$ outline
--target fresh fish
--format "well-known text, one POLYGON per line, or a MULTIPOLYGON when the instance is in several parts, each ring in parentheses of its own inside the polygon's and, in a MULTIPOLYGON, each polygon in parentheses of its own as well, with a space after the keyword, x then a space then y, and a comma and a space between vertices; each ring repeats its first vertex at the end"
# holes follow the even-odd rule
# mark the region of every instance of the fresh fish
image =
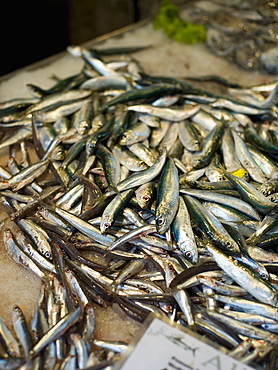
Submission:
POLYGON ((183 194, 186 194, 202 200, 210 202, 217 203, 230 207, 250 217, 254 220, 260 221, 260 216, 258 212, 247 202, 239 198, 228 195, 224 195, 220 193, 216 193, 216 192, 203 189, 203 190, 187 188, 181 188, 180 192, 183 194))
POLYGON ((100 160, 103 166, 104 171, 107 181, 108 185, 111 189, 115 189, 116 186, 120 180, 120 163, 117 157, 106 147, 100 143, 97 148, 96 151, 96 155, 100 160))
POLYGON ((200 151, 195 153, 192 159, 191 168, 189 169, 198 169, 203 167, 207 165, 218 148, 219 147, 221 138, 224 132, 224 127, 221 123, 212 129, 203 140, 202 143, 202 147, 200 151))
POLYGON ((229 180, 242 196, 249 204, 255 208, 260 212, 264 214, 268 213, 270 211, 275 207, 275 203, 273 203, 261 193, 250 183, 246 181, 245 180, 227 172, 225 172, 225 177, 229 180))
POLYGON ((43 279, 45 276, 44 272, 40 269, 28 255, 21 250, 20 249, 17 244, 11 231, 12 230, 6 229, 3 236, 4 241, 4 245, 7 252, 13 259, 15 262, 19 264, 33 272, 38 276, 43 279))
POLYGON ((148 105, 136 105, 132 106, 129 106, 128 109, 129 110, 142 113, 147 113, 159 118, 166 120, 173 121, 181 121, 186 119, 195 114, 199 109, 199 105, 188 105, 190 106, 185 105, 182 109, 167 108, 161 107, 156 107, 148 105))
POLYGON ((225 229, 222 224, 218 221, 216 217, 204 207, 202 205, 197 199, 191 196, 187 195, 183 195, 183 199, 184 199, 190 215, 194 222, 204 235, 217 245, 221 247, 235 252, 239 252, 239 247, 236 242, 225 229))
POLYGON ((67 330, 80 320, 82 312, 82 308, 78 307, 76 309, 60 319, 57 323, 57 324, 52 327, 35 345, 31 350, 30 348, 30 355, 32 358, 39 354, 48 344, 57 339, 67 330))
POLYGON ((156 222, 156 226, 158 233, 162 234, 166 232, 169 228, 173 220, 178 209, 179 201, 179 185, 178 172, 176 167, 172 158, 168 158, 168 159, 162 171, 158 185, 155 215, 156 222))
POLYGON ((266 281, 262 279, 251 270, 244 266, 240 263, 236 262, 224 253, 218 249, 211 245, 207 246, 207 247, 210 252, 217 263, 226 273, 228 276, 232 277, 235 281, 260 302, 268 304, 276 308, 278 304, 278 298, 276 289, 270 284, 266 281), (260 287, 260 289, 257 288, 260 287))
POLYGON ((105 208, 102 214, 101 219, 100 226, 100 230, 102 234, 106 232, 111 226, 130 200, 134 192, 134 190, 133 189, 129 189, 116 195, 105 208))
POLYGON ((93 240, 94 240, 108 246, 114 241, 113 237, 109 235, 102 235, 100 231, 95 227, 89 223, 74 215, 60 208, 56 207, 54 211, 73 226, 93 240))
POLYGON ((25 360, 26 358, 27 367, 31 367, 31 360, 30 351, 32 350, 33 346, 33 341, 27 325, 26 319, 24 314, 22 310, 18 305, 14 305, 13 309, 13 313, 12 317, 13 321, 13 327, 15 331, 17 337, 23 349, 25 360))
POLYGON ((138 173, 135 173, 130 176, 126 179, 122 181, 118 184, 117 189, 119 192, 135 187, 137 187, 146 183, 153 180, 156 176, 158 176, 162 169, 165 163, 167 154, 166 149, 165 149, 161 151, 153 165, 148 168, 147 169, 140 172, 140 176, 138 173))
POLYGON ((234 139, 235 145, 235 150, 238 158, 242 165, 248 172, 252 179, 260 183, 264 183, 266 180, 266 178, 261 170, 253 159, 251 155, 248 150, 248 148, 243 140, 236 131, 232 130, 232 134, 234 139))
MULTIPOLYGON (((147 75, 140 64, 133 56, 125 57, 122 50, 69 46, 68 52, 85 64, 79 74, 56 80, 48 90, 30 83, 26 89, 37 98, 0 102, 0 126, 3 132, 0 147, 8 153, 8 159, 0 168, 0 201, 6 214, 1 223, 5 251, 19 264, 41 278, 42 284, 30 324, 18 325, 19 341, 11 336, 4 326, 0 324, 1 358, 0 367, 15 368, 95 368, 111 367, 117 360, 117 353, 127 350, 127 343, 99 341, 99 308, 111 310, 117 307, 134 319, 142 323, 151 311, 192 329, 221 345, 244 363, 267 368, 276 366, 275 347, 277 340, 277 287, 278 239, 276 210, 277 194, 277 81, 248 87, 214 76, 188 79, 201 85, 206 81, 217 83, 221 92, 213 93, 178 78, 147 75), (120 59, 105 58, 113 53, 120 54, 120 59), (31 336, 31 345, 27 338, 28 331, 31 336)), ((218 27, 217 32, 209 33, 209 40, 219 53, 228 55, 244 65, 243 57, 250 52, 251 41, 246 43, 230 33, 227 39, 219 30, 229 31, 221 18, 210 22, 218 27)), ((260 58, 251 56, 249 68, 253 69, 260 58)), ((241 19, 248 19, 257 15, 244 13, 241 19)), ((248 23, 249 37, 256 27, 248 23)), ((226 18, 232 23, 236 12, 233 8, 233 16, 226 18)), ((263 44, 254 43, 254 50, 263 44)), ((268 40, 264 29, 264 40, 268 40)))
POLYGON ((171 228, 175 239, 177 243, 177 246, 181 252, 185 254, 186 257, 194 263, 198 262, 198 250, 197 245, 191 223, 191 219, 187 208, 185 202, 181 196, 179 196, 179 207, 177 212, 172 223, 171 228))
POLYGON ((148 168, 148 166, 145 161, 144 161, 136 156, 130 149, 124 146, 116 145, 115 145, 112 150, 113 153, 116 157, 120 163, 120 164, 124 166, 131 171, 142 171, 148 168))
POLYGON ((122 134, 119 143, 121 145, 126 145, 128 146, 145 140, 149 137, 150 133, 150 129, 149 126, 144 123, 140 122, 137 122, 125 131, 122 134))

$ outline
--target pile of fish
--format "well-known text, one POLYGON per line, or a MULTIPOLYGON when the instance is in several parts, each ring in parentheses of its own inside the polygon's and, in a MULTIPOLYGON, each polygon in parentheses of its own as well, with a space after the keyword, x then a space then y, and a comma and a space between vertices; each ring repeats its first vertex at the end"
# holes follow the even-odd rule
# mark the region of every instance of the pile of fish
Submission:
POLYGON ((277 81, 246 88, 214 76, 221 89, 225 84, 225 93, 219 94, 182 79, 147 75, 132 54, 137 49, 94 49, 70 45, 66 51, 74 58, 81 58, 84 64, 80 73, 58 81, 48 91, 29 83, 30 98, 2 102, 0 106, 1 149, 9 150, 8 163, 0 168, 0 199, 7 216, 2 222, 3 242, 7 252, 16 262, 29 269, 41 278, 42 286, 30 325, 26 324, 24 314, 18 305, 12 311, 14 334, 0 320, 1 369, 112 369, 120 354, 128 344, 97 340, 94 306, 106 307, 115 303, 128 315, 142 323, 150 313, 156 313, 196 332, 224 347, 229 355, 251 366, 273 369, 277 368, 278 322, 278 178, 277 81))
POLYGON ((206 44, 213 53, 228 60, 247 70, 256 70, 273 74, 278 74, 278 53, 277 49, 278 39, 278 26, 277 28, 278 14, 277 1, 267 1, 263 0, 245 1, 232 0, 228 1, 216 0, 202 1, 187 1, 182 16, 187 20, 206 25, 207 35, 206 44))

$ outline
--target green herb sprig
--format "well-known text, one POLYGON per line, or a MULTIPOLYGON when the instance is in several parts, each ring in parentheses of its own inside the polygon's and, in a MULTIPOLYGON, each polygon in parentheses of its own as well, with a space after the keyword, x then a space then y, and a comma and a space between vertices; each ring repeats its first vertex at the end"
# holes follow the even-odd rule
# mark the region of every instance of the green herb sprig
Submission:
POLYGON ((170 0, 162 0, 159 10, 153 22, 154 29, 162 28, 163 32, 170 38, 174 39, 175 41, 187 44, 193 44, 199 42, 205 42, 206 38, 206 30, 204 26, 184 21, 180 19, 179 14, 179 8, 173 4, 170 0))

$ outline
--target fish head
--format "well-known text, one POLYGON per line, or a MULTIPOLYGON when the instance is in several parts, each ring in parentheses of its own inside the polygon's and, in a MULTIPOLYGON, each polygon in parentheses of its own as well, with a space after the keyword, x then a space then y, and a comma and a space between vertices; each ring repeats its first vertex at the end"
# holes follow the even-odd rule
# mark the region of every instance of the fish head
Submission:
POLYGON ((201 145, 200 141, 196 139, 192 139, 191 141, 190 139, 189 148, 190 146, 190 151, 194 151, 193 152, 201 150, 201 145))
POLYGON ((112 224, 112 218, 108 216, 107 217, 103 217, 100 223, 100 230, 102 234, 106 232, 110 227, 112 224))
POLYGON ((127 131, 123 133, 119 142, 120 145, 130 145, 134 143, 135 137, 134 133, 130 130, 127 131))
POLYGON ((3 233, 3 236, 5 240, 12 239, 13 239, 13 235, 11 229, 7 228, 6 228, 3 233))
POLYGON ((193 241, 189 240, 179 245, 179 248, 181 251, 185 256, 187 258, 193 263, 196 263, 198 260, 198 250, 196 245, 193 241))
POLYGON ((136 193, 136 198, 140 207, 143 208, 147 208, 149 205, 152 199, 152 194, 149 192, 145 190, 144 191, 136 193))
POLYGON ((78 133, 78 134, 82 135, 86 134, 89 128, 89 125, 87 120, 81 120, 78 124, 76 128, 76 129, 78 133))
POLYGON ((76 57, 81 57, 82 55, 82 49, 81 47, 77 45, 78 46, 74 45, 71 45, 67 46, 67 51, 71 56, 76 57))
POLYGON ((167 215, 167 211, 163 212, 159 213, 161 214, 156 215, 155 219, 157 232, 160 234, 164 234, 169 228, 170 225, 168 221, 169 217, 167 215))
POLYGON ((148 166, 143 160, 138 162, 137 171, 141 171, 147 169, 148 167, 148 166))
POLYGON ((88 157, 92 155, 94 152, 96 146, 97 140, 97 138, 95 137, 91 137, 87 140, 86 145, 86 153, 88 157))
POLYGON ((65 153, 62 147, 63 146, 57 146, 53 151, 51 155, 51 159, 53 160, 62 161, 65 159, 65 153))
POLYGON ((196 157, 198 156, 194 157, 193 157, 191 161, 190 168, 191 169, 198 169, 203 167, 203 159, 200 157, 196 157))
POLYGON ((269 274, 267 270, 263 265, 259 265, 258 272, 259 276, 264 280, 269 280, 270 278, 269 274))
POLYGON ((21 319, 22 316, 22 312, 20 307, 16 304, 13 307, 12 316, 14 321, 21 319))
POLYGON ((107 189, 108 185, 107 179, 106 178, 104 174, 100 173, 101 174, 96 174, 94 177, 96 185, 101 189, 107 189))
POLYGON ((47 250, 43 250, 45 251, 41 251, 41 252, 46 259, 51 260, 53 259, 51 252, 47 250))
POLYGON ((238 244, 231 238, 229 238, 224 235, 222 235, 221 239, 220 237, 220 242, 221 246, 225 248, 227 250, 233 252, 240 253, 240 249, 238 244))

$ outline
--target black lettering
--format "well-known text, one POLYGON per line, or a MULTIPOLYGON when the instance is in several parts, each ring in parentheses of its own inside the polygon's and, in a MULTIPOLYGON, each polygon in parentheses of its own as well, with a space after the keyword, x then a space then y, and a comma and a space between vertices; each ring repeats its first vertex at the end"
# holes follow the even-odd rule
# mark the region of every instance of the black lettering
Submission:
POLYGON ((215 357, 214 357, 210 359, 205 362, 204 362, 201 364, 205 366, 206 368, 208 364, 211 365, 210 368, 211 368, 212 365, 215 369, 220 370, 221 370, 220 358, 221 357, 217 356, 215 357))
POLYGON ((183 369, 174 365, 173 363, 169 362, 168 365, 174 369, 177 370, 183 370, 183 369))
POLYGON ((172 355, 172 360, 176 362, 180 365, 181 365, 186 368, 192 370, 193 370, 193 367, 185 363, 173 356, 172 355))

